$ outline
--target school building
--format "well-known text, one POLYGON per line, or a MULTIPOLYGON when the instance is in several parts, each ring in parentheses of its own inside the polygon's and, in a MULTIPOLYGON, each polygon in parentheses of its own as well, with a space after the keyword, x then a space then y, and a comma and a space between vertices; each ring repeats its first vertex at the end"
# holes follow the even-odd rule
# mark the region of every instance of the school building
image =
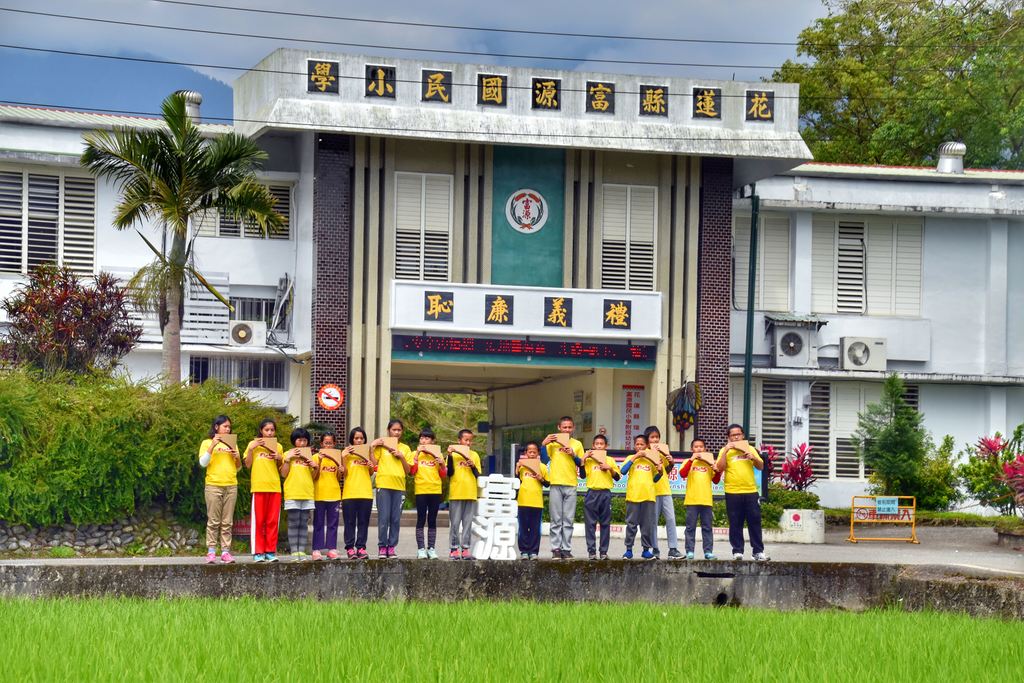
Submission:
MULTIPOLYGON (((235 130, 254 137, 270 155, 261 174, 289 222, 285 233, 267 237, 224 216, 209 215, 195 222, 198 267, 236 306, 233 314, 202 290, 186 293, 182 366, 194 382, 218 376, 306 420, 382 432, 392 391, 480 391, 489 401, 488 451, 501 468, 513 443, 549 432, 558 415, 571 414, 585 443, 603 426, 616 449, 647 424, 660 424, 672 447, 681 447, 665 402, 673 391, 696 381, 703 398, 694 433, 721 446, 727 422, 739 416, 751 183, 761 199, 752 435, 777 446, 814 443, 826 502, 838 503, 866 481, 846 442, 858 409, 875 396, 885 371, 903 372, 933 434, 953 433, 960 444, 1024 420, 1024 349, 1018 340, 1024 285, 1009 263, 1024 255, 1020 174, 847 167, 813 164, 798 131, 798 89, 792 85, 498 67, 278 49, 235 82, 235 130), (332 384, 345 393, 340 409, 325 410, 316 393, 332 384)), ((156 127, 153 119, 0 105, 0 296, 5 296, 40 261, 55 260, 85 273, 110 271, 127 276, 151 258, 142 239, 110 227, 116 192, 78 167, 83 131, 116 126, 156 127)), ((156 321, 142 316, 145 336, 124 363, 133 377, 155 376, 161 366, 156 321)), ((210 137, 232 129, 224 125, 201 124, 210 137)))

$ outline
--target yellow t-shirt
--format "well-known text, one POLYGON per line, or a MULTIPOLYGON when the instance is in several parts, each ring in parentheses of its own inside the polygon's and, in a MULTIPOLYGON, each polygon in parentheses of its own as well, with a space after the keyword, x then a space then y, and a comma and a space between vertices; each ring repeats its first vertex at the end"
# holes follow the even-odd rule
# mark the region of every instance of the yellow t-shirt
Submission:
POLYGON ((355 499, 373 499, 373 488, 371 479, 372 469, 369 462, 354 454, 345 454, 343 460, 346 470, 342 500, 355 499))
POLYGON ((687 475, 687 484, 684 505, 691 505, 712 506, 713 502, 712 487, 715 474, 714 468, 702 460, 693 460, 687 475))
POLYGON ((655 466, 645 458, 636 458, 627 473, 627 482, 626 501, 634 503, 656 501, 655 484, 653 480, 655 472, 655 466))
MULTIPOLYGON (((550 485, 569 486, 577 487, 578 482, 578 471, 573 458, 561 451, 561 445, 557 442, 551 442, 546 447, 549 459, 550 485)), ((582 443, 576 439, 570 437, 569 446, 577 458, 582 459, 585 452, 582 443)))
MULTIPOLYGON (((655 482, 655 492, 656 496, 661 496, 672 495, 671 488, 671 480, 670 475, 666 468, 662 468, 663 475, 659 481, 655 482)), ((673 462, 673 469, 675 466, 673 462)))
MULTIPOLYGON (((753 459, 749 455, 726 445, 719 451, 719 458, 724 452, 726 456, 726 468, 724 472, 724 487, 725 493, 732 494, 758 493, 757 485, 755 481, 753 459)), ((759 453, 755 448, 755 452, 759 453)))
POLYGON ((478 472, 481 472, 481 462, 478 454, 471 450, 469 462, 459 453, 452 453, 453 467, 449 474, 450 481, 449 500, 476 500, 478 496, 477 480, 471 470, 469 463, 471 461, 478 472))
POLYGON ((442 494, 442 483, 440 473, 440 463, 430 455, 425 453, 418 453, 419 459, 417 472, 414 479, 414 490, 415 494, 442 494))
POLYGON ((543 508, 543 486, 541 480, 547 478, 548 470, 547 466, 543 463, 539 463, 540 475, 534 474, 532 470, 522 466, 518 467, 517 475, 521 482, 517 498, 518 507, 539 508, 543 508))
MULTIPOLYGON (((250 489, 252 493, 261 492, 281 493, 281 479, 277 464, 270 450, 262 446, 255 446, 252 451, 252 464, 250 482, 250 489)), ((284 452, 279 442, 277 448, 277 455, 282 457, 284 452)), ((247 452, 256 440, 252 440, 243 452, 247 452)))
POLYGON ((341 499, 341 483, 338 478, 339 466, 330 458, 318 454, 316 458, 320 468, 320 474, 315 483, 315 489, 314 500, 319 501, 337 501, 341 499))
POLYGON ((289 471, 284 483, 284 500, 314 500, 315 488, 313 476, 313 468, 298 459, 291 461, 289 471))
MULTIPOLYGON (((399 459, 392 455, 390 451, 379 445, 374 451, 374 456, 378 462, 376 485, 378 489, 385 489, 406 491, 406 475, 405 470, 399 459)), ((411 466, 412 462, 411 449, 405 444, 399 441, 397 449, 401 457, 411 466)))
MULTIPOLYGON (((211 453, 210 461, 206 467, 205 484, 215 486, 237 486, 237 470, 234 458, 228 446, 223 443, 218 443, 211 453)), ((199 449, 199 457, 203 457, 210 449, 213 439, 205 439, 199 449)))
POLYGON ((620 470, 618 465, 611 456, 606 458, 610 471, 600 471, 598 463, 595 459, 589 458, 584 461, 584 468, 586 472, 586 484, 588 489, 595 490, 610 490, 614 485, 614 481, 613 473, 619 474, 620 470))

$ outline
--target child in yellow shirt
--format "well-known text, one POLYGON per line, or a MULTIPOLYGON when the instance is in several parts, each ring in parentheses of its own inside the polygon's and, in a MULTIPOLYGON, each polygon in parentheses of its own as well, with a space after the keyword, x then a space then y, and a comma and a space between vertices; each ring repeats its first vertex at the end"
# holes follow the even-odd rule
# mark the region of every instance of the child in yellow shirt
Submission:
MULTIPOLYGON (((402 511, 406 490, 406 478, 411 474, 412 460, 411 449, 399 440, 396 448, 385 447, 383 438, 379 438, 371 443, 377 463, 376 485, 377 489, 378 538, 378 558, 395 558, 399 536, 402 511)), ((404 431, 404 425, 401 420, 391 419, 387 426, 388 437, 400 439, 404 431)))
POLYGON ((234 563, 230 550, 232 535, 233 514, 237 497, 237 472, 242 465, 238 450, 220 437, 230 434, 232 425, 228 415, 219 415, 214 419, 207 439, 203 441, 199 449, 199 463, 206 471, 204 492, 208 515, 206 538, 208 549, 206 563, 215 563, 218 537, 220 541, 222 563, 234 563))
POLYGON ((719 482, 722 473, 716 470, 714 459, 706 450, 705 442, 701 439, 694 439, 691 443, 691 457, 683 464, 679 475, 686 478, 687 484, 684 503, 686 507, 685 546, 687 560, 694 559, 696 525, 699 519, 701 524, 704 559, 709 560, 717 559, 713 553, 713 506, 712 485, 719 482))
POLYGON ((414 476, 414 492, 417 512, 416 535, 418 549, 417 559, 437 559, 438 555, 435 548, 437 529, 437 517, 440 503, 442 499, 442 482, 447 476, 447 469, 443 457, 437 457, 421 447, 436 444, 436 437, 433 431, 425 428, 419 434, 420 447, 415 453, 411 472, 414 476), (425 540, 424 536, 424 526, 428 527, 425 540))
MULTIPOLYGON (((474 451, 470 450, 467 457, 458 453, 453 446, 449 446, 447 468, 450 477, 449 496, 450 540, 450 559, 472 560, 470 549, 472 520, 476 513, 478 493, 477 479, 481 474, 481 463, 479 455, 474 451)), ((472 445, 474 435, 471 430, 463 429, 458 433, 459 445, 468 448, 472 445)))
POLYGON ((305 550, 308 539, 309 512, 315 509, 315 482, 319 475, 319 466, 312 455, 304 455, 300 449, 308 448, 312 437, 306 429, 299 428, 292 431, 290 439, 294 448, 286 453, 280 465, 280 473, 284 480, 284 507, 287 512, 289 544, 293 561, 303 561, 307 557, 305 550))
POLYGON ((727 427, 728 443, 720 450, 716 465, 717 470, 724 473, 726 510, 729 522, 729 536, 733 560, 742 560, 744 547, 743 524, 747 524, 750 543, 755 561, 768 561, 762 538, 762 523, 759 496, 754 471, 763 469, 764 463, 757 449, 747 442, 742 425, 732 424, 727 427))
POLYGON ((643 551, 641 556, 645 559, 654 559, 653 548, 656 530, 655 483, 662 477, 662 468, 656 465, 643 454, 647 452, 648 444, 645 435, 637 435, 634 439, 634 454, 626 458, 621 467, 621 473, 628 476, 627 481, 626 506, 627 507, 624 559, 633 559, 632 545, 639 527, 643 551))
POLYGON ((252 496, 251 543, 254 562, 277 562, 276 552, 280 517, 281 497, 281 479, 278 464, 283 458, 283 450, 280 443, 276 443, 276 425, 272 419, 264 419, 259 424, 256 439, 250 441, 246 448, 244 458, 245 466, 251 470, 250 485, 252 496), (275 440, 272 448, 270 438, 275 440))
POLYGON ((597 434, 592 441, 592 449, 585 452, 580 471, 581 476, 586 479, 587 488, 584 503, 585 536, 590 560, 608 559, 611 518, 611 488, 621 476, 617 463, 609 456, 602 462, 598 462, 593 451, 607 451, 607 437, 603 434, 597 434), (596 525, 600 525, 600 545, 596 541, 596 525))
POLYGON ((348 559, 367 559, 366 545, 373 500, 373 486, 371 477, 377 466, 373 450, 369 448, 366 459, 354 452, 353 446, 368 444, 368 438, 364 428, 356 426, 350 431, 347 448, 343 451, 343 464, 346 472, 342 496, 342 512, 344 520, 344 544, 348 559))
MULTIPOLYGON (((338 559, 337 542, 341 495, 341 482, 345 474, 344 464, 337 459, 319 451, 315 458, 320 472, 315 483, 313 535, 312 545, 313 549, 312 559, 316 561, 325 558, 332 560, 338 559)), ((326 432, 320 438, 320 449, 336 449, 336 438, 334 432, 326 432)))
POLYGON ((540 461, 540 444, 535 441, 528 441, 522 451, 516 469, 516 474, 521 482, 517 498, 518 507, 519 537, 518 543, 521 560, 537 560, 540 547, 543 500, 543 486, 547 485, 548 467, 540 461), (537 472, 527 462, 536 465, 537 472))

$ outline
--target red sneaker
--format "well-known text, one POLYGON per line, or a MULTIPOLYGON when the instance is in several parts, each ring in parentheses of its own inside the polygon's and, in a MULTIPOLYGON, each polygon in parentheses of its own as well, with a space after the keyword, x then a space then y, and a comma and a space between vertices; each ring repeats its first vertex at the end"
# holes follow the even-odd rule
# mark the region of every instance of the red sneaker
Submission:
POLYGON ((357 552, 355 548, 347 548, 346 552, 348 559, 356 559, 357 557, 357 552))
POLYGON ((356 559, 363 560, 368 559, 368 554, 365 548, 359 548, 356 553, 356 559))
POLYGON ((461 552, 461 560, 471 560, 473 559, 469 548, 463 548, 461 552))

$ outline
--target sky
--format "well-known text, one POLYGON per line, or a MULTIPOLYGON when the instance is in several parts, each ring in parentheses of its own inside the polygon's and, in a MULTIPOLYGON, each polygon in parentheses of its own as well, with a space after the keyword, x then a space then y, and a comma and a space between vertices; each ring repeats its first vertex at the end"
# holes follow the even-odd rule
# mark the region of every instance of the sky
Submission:
POLYGON ((202 113, 206 119, 231 117, 231 82, 278 47, 304 47, 318 50, 489 64, 756 81, 769 76, 784 60, 797 57, 794 44, 800 31, 828 12, 820 0, 729 0, 721 2, 682 0, 650 0, 623 4, 622 0, 479 2, 392 0, 386 3, 351 3, 323 0, 185 0, 175 3, 151 0, 0 0, 0 45, 18 47, 0 47, 0 97, 1 101, 76 109, 115 110, 145 114, 158 114, 160 101, 172 91, 188 87, 204 95, 202 113), (386 24, 381 21, 679 39, 745 41, 735 44, 532 35, 386 24), (60 54, 53 50, 206 65, 193 67, 60 54), (293 12, 316 17, 279 15, 216 8, 208 5, 293 12), (422 49, 448 50, 526 56, 520 57, 436 54, 422 49), (29 13, 61 14, 105 20, 87 21, 29 13), (195 31, 130 26, 111 22, 128 22, 195 31), (343 21, 326 17, 351 17, 370 21, 343 21), (637 63, 605 63, 596 60, 625 60, 637 63), (753 41, 785 43, 781 45, 756 45, 753 41), (207 7, 185 6, 185 2, 202 3, 207 7), (684 63, 689 66, 658 64, 654 62, 684 63))

